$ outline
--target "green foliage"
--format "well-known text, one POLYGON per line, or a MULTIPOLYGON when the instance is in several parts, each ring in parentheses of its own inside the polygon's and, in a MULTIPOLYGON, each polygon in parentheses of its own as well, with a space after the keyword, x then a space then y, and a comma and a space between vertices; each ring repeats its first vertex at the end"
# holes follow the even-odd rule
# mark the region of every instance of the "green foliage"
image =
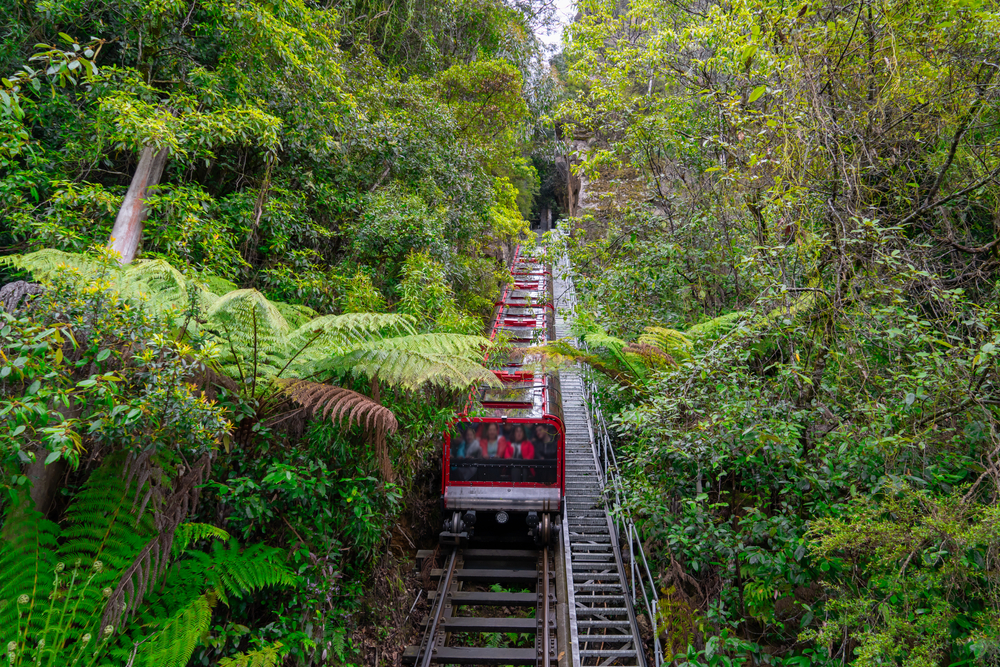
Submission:
POLYGON ((115 143, 117 149, 128 147, 137 151, 149 145, 157 150, 167 148, 176 159, 209 161, 216 157, 212 149, 220 144, 246 143, 274 151, 278 148, 280 120, 252 106, 223 107, 206 112, 198 109, 205 100, 189 95, 172 95, 168 98, 151 102, 149 98, 156 99, 157 90, 144 86, 136 72, 124 72, 123 81, 115 81, 125 89, 117 90, 98 101, 98 126, 107 134, 102 138, 115 143))
MULTIPOLYGON (((16 267, 31 270, 38 280, 60 276, 72 266, 84 281, 98 276, 121 288, 123 295, 155 312, 174 315, 177 322, 214 340, 222 351, 221 366, 230 375, 253 385, 251 394, 274 378, 349 371, 414 390, 426 383, 447 387, 464 388, 480 382, 493 382, 496 378, 480 364, 487 341, 481 337, 447 333, 415 335, 410 316, 403 314, 353 313, 315 317, 293 330, 277 306, 254 289, 233 290, 219 298, 196 280, 190 281, 163 260, 140 260, 121 268, 94 257, 44 249, 24 256, 7 256, 4 261, 16 267), (196 319, 186 313, 189 304, 196 308, 208 304, 196 319), (191 322, 203 318, 203 323, 191 322)), ((430 264, 430 277, 412 270, 410 288, 416 295, 416 280, 436 281, 444 322, 460 319, 434 264, 430 264)), ((417 301, 412 295, 410 303, 416 308, 417 301)))
POLYGON ((446 333, 481 334, 483 330, 482 322, 477 318, 461 311, 457 306, 452 289, 447 281, 443 265, 435 261, 426 253, 411 252, 406 258, 402 271, 402 279, 399 286, 400 300, 398 307, 399 311, 411 315, 422 328, 429 328, 446 333))
POLYGON ((675 330, 651 326, 645 328, 645 332, 637 338, 637 343, 652 346, 671 356, 676 360, 683 361, 690 359, 693 351, 693 344, 687 336, 675 330))
POLYGON ((681 330, 692 345, 669 353, 679 364, 656 369, 637 392, 606 383, 628 498, 669 598, 670 637, 686 636, 688 646, 672 646, 674 664, 992 664, 996 659, 991 522, 995 500, 981 490, 996 483, 995 270, 973 271, 995 247, 997 125, 1000 85, 981 78, 980 61, 996 51, 997 7, 982 3, 946 2, 794 5, 755 0, 739 3, 594 0, 582 3, 568 41, 563 71, 573 92, 558 113, 575 145, 582 206, 563 245, 573 260, 581 302, 610 336, 588 351, 607 364, 626 339, 657 347, 647 326, 681 330))
POLYGON ((122 197, 98 184, 82 184, 54 181, 49 184, 54 190, 45 204, 43 215, 35 216, 23 210, 11 218, 11 232, 15 238, 37 247, 61 248, 71 252, 81 252, 90 246, 94 239, 110 235, 116 213, 121 204, 122 197))
POLYGON ((283 650, 283 646, 279 641, 273 644, 257 649, 245 652, 231 658, 224 658, 218 662, 219 667, 278 667, 281 663, 286 652, 283 650))
POLYGON ((349 370, 354 373, 366 375, 406 389, 414 389, 426 385, 457 389, 483 384, 499 386, 499 382, 493 373, 482 366, 481 361, 488 342, 480 336, 469 336, 458 334, 418 334, 383 339, 359 345, 355 351, 319 364, 319 368, 329 370, 349 370))
POLYGON ((152 511, 142 512, 132 500, 146 492, 153 481, 135 482, 139 488, 128 488, 121 474, 122 457, 110 457, 89 478, 71 504, 63 527, 46 521, 23 502, 11 504, 2 527, 5 539, 0 548, 0 570, 4 577, 0 630, 7 645, 10 664, 108 664, 107 660, 135 656, 142 665, 185 665, 208 626, 216 598, 226 602, 227 596, 240 597, 269 585, 290 586, 296 580, 286 568, 273 562, 276 551, 260 546, 241 551, 233 542, 228 548, 217 542, 209 553, 181 548, 176 567, 169 568, 134 622, 117 625, 107 606, 123 576, 144 551, 145 543, 157 535, 152 511))
POLYGON ((701 322, 687 329, 686 334, 690 339, 702 345, 709 344, 725 336, 735 329, 748 314, 737 311, 701 322))
POLYGON ((417 194, 402 192, 396 185, 380 190, 366 199, 364 210, 364 224, 353 239, 353 248, 363 263, 372 266, 384 266, 392 274, 409 253, 425 251, 438 245, 444 234, 445 219, 440 213, 428 209, 427 203, 417 194))
MULTIPOLYGON (((1 313, 4 325, 0 330, 0 347, 7 361, 0 369, 4 420, 0 421, 1 464, 8 467, 42 458, 47 465, 62 460, 77 468, 84 452, 107 447, 126 448, 137 452, 190 447, 192 452, 205 452, 229 426, 219 409, 189 388, 188 377, 202 369, 212 354, 195 355, 191 347, 162 336, 163 321, 131 306, 100 277, 82 282, 57 278, 43 295, 34 298, 26 310, 14 315, 1 313)), ((26 484, 23 475, 13 475, 13 485, 26 484)), ((133 275, 149 279, 142 266, 133 275)), ((131 286, 146 284, 137 279, 131 286)))
POLYGON ((957 492, 938 497, 906 484, 887 489, 883 498, 857 498, 842 517, 823 517, 810 527, 814 557, 834 563, 829 580, 835 594, 827 606, 834 620, 817 631, 806 633, 821 645, 828 645, 846 634, 857 642, 855 664, 866 667, 891 662, 912 667, 937 665, 955 653, 984 662, 996 655, 1000 633, 1000 611, 993 596, 997 584, 995 563, 1000 552, 1000 509, 973 502, 973 491, 957 492), (857 572, 865 585, 859 586, 851 571, 857 572))
MULTIPOLYGON (((535 99, 533 83, 547 70, 531 28, 540 17, 538 3, 401 1, 396 3, 224 2, 46 0, 36 5, 0 3, 0 92, 0 236, 11 253, 4 269, 29 272, 50 290, 0 325, 9 371, 0 378, 4 482, 21 493, 28 484, 30 460, 52 458, 50 519, 67 527, 65 512, 94 468, 119 451, 210 456, 212 469, 197 517, 172 517, 176 540, 158 545, 190 579, 171 578, 169 590, 150 585, 125 637, 115 633, 108 664, 132 664, 217 663, 237 653, 232 664, 319 663, 325 653, 341 663, 357 662, 352 628, 363 616, 362 585, 385 550, 386 536, 429 461, 435 441, 467 383, 494 379, 480 367, 485 341, 479 337, 502 279, 500 257, 525 228, 538 178, 525 154, 552 152, 528 139, 546 107, 535 99), (207 539, 224 540, 223 533, 284 548, 307 584, 239 601, 223 587, 229 609, 194 564, 207 539), (121 268, 105 254, 83 256, 85 249, 104 244, 143 146, 166 147, 171 153, 159 185, 147 194, 143 238, 137 261, 121 268), (322 396, 396 413, 401 429, 382 438, 310 418, 275 379, 312 377, 327 381, 322 396), (405 475, 402 489, 379 481, 373 473, 388 454, 405 475), (233 477, 266 486, 266 492, 215 493, 211 484, 233 477), (434 295, 434 308, 421 301, 421 290, 434 295), (284 473, 304 481, 295 490, 284 473)), ((141 560, 140 579, 150 573, 151 559, 141 560)))
POLYGON ((385 301, 381 293, 377 290, 368 274, 358 271, 351 279, 347 280, 341 305, 344 313, 367 312, 383 312, 385 308, 385 301))

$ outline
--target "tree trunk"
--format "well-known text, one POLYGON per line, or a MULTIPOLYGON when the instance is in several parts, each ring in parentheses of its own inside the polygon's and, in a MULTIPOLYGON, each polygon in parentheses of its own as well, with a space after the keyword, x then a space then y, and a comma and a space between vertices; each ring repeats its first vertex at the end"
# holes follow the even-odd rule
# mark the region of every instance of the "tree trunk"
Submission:
POLYGON ((31 486, 30 497, 36 510, 44 515, 48 515, 59 489, 62 478, 66 471, 65 461, 61 459, 47 465, 43 462, 50 452, 44 448, 39 447, 34 450, 36 457, 35 462, 28 464, 24 467, 24 475, 30 480, 31 486))
POLYGON ((141 238, 144 220, 147 214, 145 199, 148 189, 158 184, 163 172, 168 156, 168 149, 164 148, 157 151, 152 147, 146 145, 141 152, 139 162, 113 228, 108 245, 121 255, 121 264, 128 264, 133 260, 137 252, 141 238))

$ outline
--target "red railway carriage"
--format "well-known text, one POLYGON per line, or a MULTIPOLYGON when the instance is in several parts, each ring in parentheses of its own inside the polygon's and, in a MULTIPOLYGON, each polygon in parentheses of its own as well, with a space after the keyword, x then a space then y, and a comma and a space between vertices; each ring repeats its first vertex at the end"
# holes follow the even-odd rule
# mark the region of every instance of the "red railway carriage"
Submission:
MULTIPOLYGON (((472 395, 464 412, 456 418, 444 438, 442 500, 446 519, 441 541, 453 544, 472 536, 477 520, 492 515, 494 525, 523 523, 539 543, 546 543, 554 536, 555 514, 561 511, 565 485, 565 434, 557 375, 533 372, 508 359, 495 373, 502 387, 479 387, 472 395)), ((502 336, 519 348, 542 344, 554 337, 554 325, 550 273, 540 258, 522 252, 519 247, 511 268, 513 283, 507 287, 497 305, 490 339, 502 336)))

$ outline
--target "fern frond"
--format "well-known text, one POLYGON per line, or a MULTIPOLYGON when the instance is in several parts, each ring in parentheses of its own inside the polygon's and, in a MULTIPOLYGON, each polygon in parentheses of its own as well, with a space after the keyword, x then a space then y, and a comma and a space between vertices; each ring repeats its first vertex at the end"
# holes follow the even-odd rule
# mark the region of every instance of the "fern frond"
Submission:
POLYGON ((187 522, 179 525, 175 532, 173 547, 173 554, 175 557, 180 555, 187 550, 190 545, 200 540, 207 539, 215 539, 227 541, 230 539, 230 535, 223 529, 213 525, 204 523, 187 522))
MULTIPOLYGON (((190 283, 181 272, 162 259, 145 259, 134 261, 123 268, 116 281, 115 285, 123 297, 142 304, 153 312, 164 312, 171 309, 182 310, 188 306, 190 283)), ((220 298, 195 281, 195 297, 199 306, 204 309, 209 309, 220 298)))
POLYGON ((367 396, 345 388, 315 382, 291 380, 280 383, 286 392, 293 400, 309 410, 314 414, 322 409, 322 416, 334 422, 346 422, 347 429, 354 423, 362 424, 367 430, 393 434, 398 428, 398 423, 392 411, 367 396))
MULTIPOLYGON (((617 366, 619 370, 639 381, 644 381, 647 374, 645 364, 642 357, 634 354, 630 354, 625 351, 628 344, 625 340, 610 335, 599 328, 582 336, 581 340, 590 348, 595 348, 599 350, 604 350, 606 354, 603 358, 598 355, 599 362, 606 367, 617 366)), ((596 368, 595 364, 592 360, 587 362, 596 368)))
POLYGON ((234 344, 244 351, 260 350, 283 351, 287 343, 291 331, 289 325, 278 309, 258 291, 253 289, 241 289, 227 294, 219 298, 208 311, 207 316, 210 322, 222 325, 234 344))
POLYGON ((719 339, 733 331, 748 314, 746 311, 735 311, 695 325, 687 329, 685 336, 696 343, 703 345, 719 339))
POLYGON ((639 358, 642 365, 649 368, 662 368, 668 366, 677 366, 676 362, 672 356, 656 346, 645 343, 641 343, 636 342, 630 344, 623 349, 623 353, 627 355, 632 355, 639 358))
POLYGON ((523 350, 526 354, 524 358, 525 363, 539 363, 543 368, 552 370, 578 363, 584 363, 626 387, 635 387, 635 379, 628 374, 598 355, 575 347, 569 338, 564 338, 552 341, 543 346, 534 347, 523 350))
POLYGON ((168 619, 152 638, 147 646, 140 646, 141 662, 149 667, 185 667, 190 659, 201 638, 209 630, 213 609, 217 602, 217 597, 213 591, 196 598, 168 619))
POLYGON ((373 346, 327 361, 326 368, 364 375, 406 389, 413 390, 426 385, 455 389, 464 389, 479 384, 499 387, 500 383, 494 374, 479 363, 459 356, 393 347, 392 339, 386 339, 385 346, 373 346))
POLYGON ((61 559, 70 564, 79 560, 88 567, 97 561, 101 561, 100 571, 94 583, 100 588, 113 585, 118 575, 127 569, 149 540, 158 534, 152 512, 145 512, 141 518, 128 510, 136 491, 130 492, 121 474, 124 463, 122 456, 111 456, 92 473, 66 512, 63 533, 64 543, 59 551, 61 559))
MULTIPOLYGON (((272 303, 285 319, 293 330, 317 318, 318 312, 304 305, 273 301, 272 303)), ((237 289, 234 285, 233 289, 237 289)))
POLYGON ((242 551, 235 540, 231 540, 227 543, 214 542, 211 553, 192 551, 188 555, 201 569, 204 579, 215 591, 221 601, 228 605, 228 596, 242 597, 246 593, 257 591, 268 586, 293 586, 296 582, 296 577, 282 561, 280 550, 260 544, 253 544, 242 551))
POLYGON ((282 662, 287 651, 281 642, 277 642, 256 649, 238 654, 230 658, 224 658, 219 661, 218 667, 278 667, 282 662))
POLYGON ((682 333, 673 329, 651 326, 647 326, 643 334, 638 337, 637 344, 647 345, 657 348, 671 357, 684 361, 690 359, 694 349, 693 342, 682 333))
POLYGON ((610 335, 602 330, 598 331, 592 331, 581 336, 584 343, 591 347, 602 347, 612 351, 620 351, 627 345, 627 341, 610 335))
POLYGON ((481 336, 450 333, 429 333, 395 337, 383 339, 368 347, 382 349, 418 351, 430 354, 449 355, 471 360, 482 359, 485 352, 491 345, 489 340, 481 336))
POLYGON ((38 251, 22 255, 11 255, 0 258, 0 265, 4 265, 30 272, 35 279, 41 281, 48 281, 65 272, 69 269, 75 270, 84 276, 95 276, 105 271, 112 271, 113 267, 106 266, 98 258, 86 254, 65 252, 53 249, 43 249, 38 251))
POLYGON ((25 497, 10 507, 4 518, 2 539, 0 539, 0 638, 6 643, 19 635, 18 620, 21 615, 26 629, 36 630, 42 619, 41 613, 33 613, 36 605, 42 608, 53 585, 57 543, 60 533, 58 525, 46 519, 34 509, 29 498, 25 497))
POLYGON ((125 487, 134 487, 132 512, 137 522, 142 520, 148 504, 154 507, 156 532, 143 546, 120 575, 119 581, 109 597, 102 619, 102 626, 118 624, 123 614, 133 614, 166 567, 171 553, 176 528, 196 508, 200 486, 208 474, 211 466, 211 456, 207 452, 168 482, 163 474, 157 457, 149 451, 134 455, 127 455, 125 469, 125 487))
POLYGON ((408 315, 381 313, 345 313, 347 314, 322 316, 309 321, 299 327, 289 335, 289 353, 293 355, 306 348, 299 358, 302 363, 325 356, 340 354, 359 344, 391 336, 414 334, 413 318, 408 315))

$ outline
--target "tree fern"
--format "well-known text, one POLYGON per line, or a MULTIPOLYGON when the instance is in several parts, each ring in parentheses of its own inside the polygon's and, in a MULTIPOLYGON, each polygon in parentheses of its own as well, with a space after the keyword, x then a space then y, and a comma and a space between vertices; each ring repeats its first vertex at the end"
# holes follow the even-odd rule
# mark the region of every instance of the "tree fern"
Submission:
POLYGON ((291 380, 284 383, 284 390, 291 398, 314 414, 321 411, 323 417, 335 422, 345 422, 348 429, 353 423, 363 424, 367 430, 389 433, 395 432, 398 427, 397 420, 391 411, 374 400, 362 394, 345 388, 308 381, 291 380))
MULTIPOLYGON (((101 274, 124 296, 157 313, 185 314, 183 323, 189 330, 216 340, 223 352, 219 360, 221 372, 239 380, 252 399, 259 399, 255 421, 266 420, 282 401, 273 391, 276 379, 332 378, 351 373, 410 390, 428 386, 462 389, 478 384, 498 385, 497 379, 480 362, 489 342, 482 337, 453 334, 416 334, 413 317, 407 314, 353 313, 315 317, 293 329, 282 312, 293 313, 298 324, 312 311, 269 301, 262 293, 251 289, 233 290, 219 297, 199 281, 191 281, 164 260, 141 260, 122 268, 110 257, 79 255, 47 250, 5 260, 11 264, 33 272, 37 278, 50 278, 73 267, 89 278, 101 274), (191 303, 201 312, 199 317, 188 317, 191 303)), ((357 398, 361 395, 315 385, 301 385, 292 395, 293 400, 304 399, 310 406, 321 398, 324 415, 333 414, 336 422, 346 415, 348 425, 360 417, 376 429, 376 443, 382 443, 395 418, 387 411, 357 398), (350 412, 338 409, 349 404, 350 412)), ((147 576, 139 572, 139 598, 147 576)), ((164 543, 158 555, 169 552, 164 543)), ((383 469, 390 472, 386 456, 383 469)), ((116 591, 114 601, 119 601, 121 591, 116 591)))
MULTIPOLYGON (((0 605, 0 638, 8 649, 8 664, 60 667, 64 665, 185 665, 208 625, 215 600, 225 601, 273 585, 290 586, 295 580, 279 551, 259 544, 242 550, 233 542, 216 542, 208 552, 174 550, 179 559, 153 587, 148 592, 135 620, 120 625, 103 621, 114 592, 151 538, 157 534, 152 511, 141 512, 134 493, 148 486, 150 479, 136 479, 130 489, 122 477, 123 463, 120 457, 110 457, 92 474, 67 510, 63 529, 18 504, 6 516, 0 548, 0 591, 7 603, 0 605)), ((200 524, 185 524, 179 545, 206 537, 221 537, 225 533, 200 524)), ((155 577, 156 568, 147 568, 144 576, 155 577)))
POLYGON ((410 390, 427 385, 455 389, 462 389, 479 384, 501 386, 495 375, 477 362, 441 353, 431 353, 400 347, 374 345, 328 361, 327 368, 335 370, 346 370, 410 390))
POLYGON ((643 334, 637 338, 637 343, 653 346, 674 358, 684 361, 690 359, 694 349, 692 341, 682 333, 673 329, 651 326, 646 326, 643 334))

